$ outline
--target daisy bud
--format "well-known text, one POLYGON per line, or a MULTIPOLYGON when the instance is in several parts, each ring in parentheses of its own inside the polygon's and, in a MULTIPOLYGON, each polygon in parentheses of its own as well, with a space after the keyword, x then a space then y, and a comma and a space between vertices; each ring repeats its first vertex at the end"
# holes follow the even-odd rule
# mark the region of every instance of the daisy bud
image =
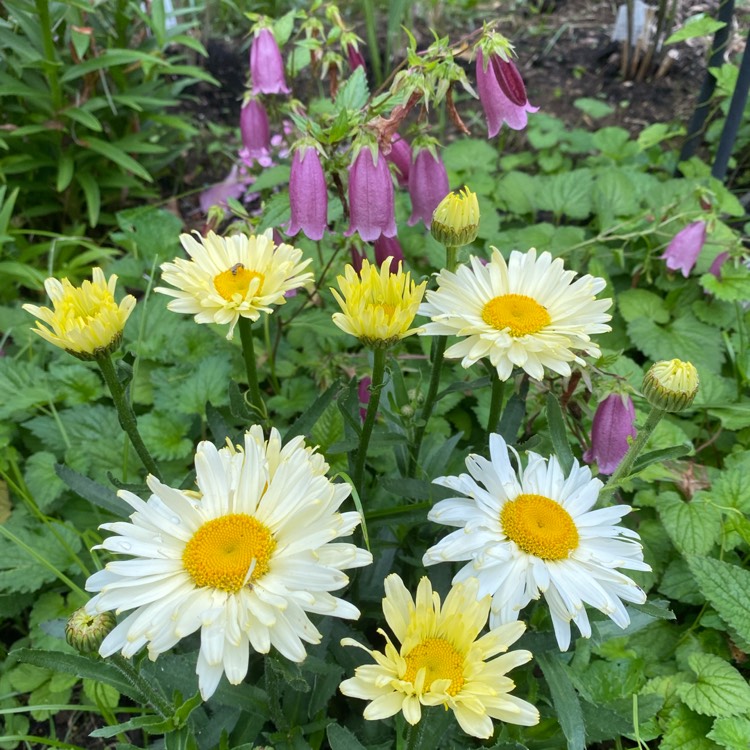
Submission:
POLYGON ((38 318, 34 331, 49 342, 83 360, 94 360, 116 350, 120 345, 125 324, 137 301, 132 295, 126 295, 118 305, 114 298, 117 276, 112 274, 107 282, 101 269, 93 268, 92 281, 85 280, 80 287, 75 287, 65 278, 61 281, 50 277, 44 282, 45 289, 53 304, 53 309, 29 304, 24 304, 22 308, 38 318), (39 321, 46 323, 50 328, 41 325, 39 321))
POLYGON ((667 361, 660 361, 651 366, 644 378, 642 387, 643 393, 649 403, 656 408, 671 412, 681 411, 689 407, 693 402, 699 387, 699 378, 696 368, 689 362, 684 362, 678 359, 674 359, 667 361))
POLYGON ((382 234, 374 243, 375 262, 379 267, 389 258, 397 264, 404 262, 404 256, 402 248, 397 237, 386 237, 382 234))
POLYGON ((706 221, 699 220, 688 225, 675 235, 669 244, 666 250, 660 257, 666 261, 667 268, 671 270, 679 270, 686 279, 694 266, 706 240, 706 221))
POLYGON ((350 226, 344 236, 358 232, 363 240, 373 242, 382 234, 392 238, 396 233, 393 184, 387 161, 378 148, 375 153, 368 147, 360 148, 349 168, 349 181, 348 192, 350 215, 350 226))
POLYGON ((404 187, 408 186, 409 175, 412 159, 412 155, 411 148, 408 142, 397 134, 393 136, 391 143, 391 150, 386 157, 396 168, 396 175, 399 186, 404 187))
POLYGON ((446 169, 441 159, 429 147, 419 150, 411 166, 409 174, 409 189, 412 205, 412 213, 407 223, 411 226, 422 220, 427 228, 430 227, 433 213, 440 202, 450 191, 446 169))
POLYGON ((97 652, 104 639, 116 626, 116 619, 114 614, 110 611, 97 614, 88 614, 83 606, 75 611, 67 621, 65 629, 65 636, 67 643, 83 654, 97 652))
POLYGON ((240 128, 243 146, 246 151, 246 155, 250 160, 259 159, 268 156, 271 138, 268 118, 265 108, 261 102, 255 98, 251 98, 242 106, 240 117, 240 128))
POLYGON ((610 475, 614 472, 627 452, 629 445, 628 439, 636 437, 637 431, 635 425, 635 412, 632 400, 628 395, 612 394, 599 403, 594 416, 591 437, 591 448, 585 452, 583 459, 588 463, 596 462, 600 473, 610 475))
POLYGON ((255 93, 274 94, 282 93, 287 95, 290 91, 286 84, 282 57, 273 33, 268 27, 257 30, 250 49, 250 65, 252 88, 255 93))
POLYGON ((447 247, 460 247, 471 243, 477 237, 480 215, 476 194, 465 187, 461 190, 449 193, 438 205, 434 212, 430 228, 432 236, 439 242, 447 247))
POLYGON ((510 60, 505 60, 498 55, 485 56, 482 50, 478 48, 476 64, 477 89, 487 122, 489 138, 496 136, 504 121, 511 129, 521 130, 526 127, 528 119, 527 115, 538 111, 539 107, 533 107, 528 101, 522 79, 515 66, 510 60))
POLYGON ((292 161, 289 188, 291 212, 290 235, 295 235, 301 230, 311 240, 321 240, 327 227, 328 196, 325 177, 317 149, 308 145, 303 145, 295 150, 292 161))

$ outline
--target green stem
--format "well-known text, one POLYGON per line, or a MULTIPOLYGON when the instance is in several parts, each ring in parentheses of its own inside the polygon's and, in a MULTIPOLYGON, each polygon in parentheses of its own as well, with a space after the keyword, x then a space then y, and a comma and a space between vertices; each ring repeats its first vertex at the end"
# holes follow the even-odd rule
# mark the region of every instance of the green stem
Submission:
POLYGON ((505 381, 501 381, 498 376, 496 368, 489 365, 488 370, 490 374, 491 384, 491 399, 487 430, 488 434, 492 433, 496 431, 503 407, 505 381))
POLYGON ((275 360, 275 351, 271 344, 270 327, 270 315, 264 315, 264 340, 268 359, 269 369, 269 374, 274 391, 277 395, 280 391, 280 385, 276 375, 275 360))
POLYGON ((154 687, 152 682, 143 677, 131 662, 120 654, 116 654, 110 657, 110 661, 133 687, 143 694, 149 704, 153 709, 162 719, 166 720, 174 714, 173 706, 165 699, 160 690, 154 687))
POLYGON ((409 725, 406 733, 405 750, 422 750, 422 747, 425 737, 427 723, 425 715, 421 719, 416 725, 409 725))
POLYGON ((364 473, 367 451, 377 412, 385 373, 386 349, 373 349, 374 358, 372 376, 370 387, 370 397, 360 437, 353 476, 354 485, 361 498, 363 494, 364 473))
POLYGON ((58 75, 58 66, 56 60, 55 45, 51 23, 48 0, 34 0, 39 20, 39 27, 42 33, 42 41, 45 58, 43 64, 48 79, 52 103, 55 112, 62 109, 63 98, 58 75))
POLYGON ((643 427, 639 429, 636 437, 629 447, 626 454, 616 470, 612 475, 604 488, 610 490, 614 490, 624 478, 628 476, 636 459, 643 449, 646 443, 661 419, 665 415, 665 411, 656 407, 652 407, 651 411, 648 415, 643 427))
POLYGON ((103 377, 112 397, 117 411, 119 422, 148 472, 160 480, 161 475, 158 467, 145 445, 138 431, 136 416, 128 399, 126 392, 117 376, 111 356, 108 353, 97 357, 96 361, 102 373, 103 377))
POLYGON ((262 397, 258 380, 256 359, 255 355, 252 328, 252 322, 247 318, 240 316, 238 326, 239 324, 240 335, 251 403, 252 407, 257 413, 259 420, 265 421, 267 413, 262 397))

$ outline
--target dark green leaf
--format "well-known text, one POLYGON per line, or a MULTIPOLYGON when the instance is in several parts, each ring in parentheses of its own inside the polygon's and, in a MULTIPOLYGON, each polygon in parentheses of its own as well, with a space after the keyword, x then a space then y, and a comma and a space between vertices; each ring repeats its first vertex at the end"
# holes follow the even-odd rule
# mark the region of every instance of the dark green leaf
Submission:
POLYGON ((568 476, 572 467, 574 458, 568 440, 567 433, 562 412, 559 403, 553 394, 549 393, 547 397, 547 416, 550 432, 550 436, 554 450, 563 471, 564 476, 568 476))
POLYGON ((568 750, 585 750, 586 746, 584 721, 580 701, 573 685, 566 671, 566 667, 560 655, 553 652, 543 652, 535 655, 538 663, 543 672, 551 693, 556 715, 565 736, 568 750))

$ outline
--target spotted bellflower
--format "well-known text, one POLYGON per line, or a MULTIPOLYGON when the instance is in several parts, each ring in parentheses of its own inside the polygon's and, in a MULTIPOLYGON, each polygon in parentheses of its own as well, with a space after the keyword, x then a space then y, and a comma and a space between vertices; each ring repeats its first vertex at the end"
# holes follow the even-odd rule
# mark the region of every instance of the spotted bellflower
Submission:
POLYGON ((245 157, 252 164, 253 160, 261 160, 268 156, 271 142, 269 122, 265 107, 256 97, 249 97, 242 108, 240 115, 240 128, 245 157))
POLYGON ((660 257, 666 261, 667 268, 672 271, 679 270, 685 278, 689 276, 706 241, 706 221, 700 220, 688 225, 677 233, 673 238, 665 251, 660 257))
POLYGON ((409 175, 412 159, 412 153, 411 148, 408 142, 397 133, 392 137, 391 144, 391 149, 387 156, 388 161, 394 165, 396 169, 396 176, 399 186, 404 187, 408 186, 409 175))
POLYGON ((395 272, 399 263, 403 263, 404 259, 403 250, 397 237, 388 237, 381 235, 374 243, 375 263, 381 267, 387 258, 392 258, 390 268, 395 272))
POLYGON ((313 145, 303 143, 294 152, 291 167, 289 190, 291 213, 291 222, 288 230, 290 235, 296 235, 300 230, 311 240, 321 240, 327 227, 328 196, 325 177, 317 148, 313 145))
POLYGON ((635 416, 634 406, 630 396, 613 393, 599 403, 594 416, 591 437, 591 446, 584 454, 583 459, 588 463, 596 462, 600 473, 610 475, 615 471, 625 455, 629 446, 628 439, 636 437, 635 416))
POLYGON ((450 191, 446 169, 435 148, 431 146, 418 150, 410 168, 409 177, 409 190, 412 206, 412 213, 407 223, 411 226, 422 220, 429 230, 434 210, 450 191))
POLYGON ((253 93, 274 94, 287 94, 291 92, 286 84, 283 61, 280 50, 273 33, 270 28, 260 28, 256 32, 250 48, 250 68, 253 93))
POLYGON ((350 236, 356 231, 364 241, 373 242, 381 236, 392 237, 396 235, 396 228, 394 210, 394 192, 391 174, 387 161, 378 147, 374 145, 360 146, 349 168, 349 178, 348 193, 350 217, 350 226, 344 236, 350 236))

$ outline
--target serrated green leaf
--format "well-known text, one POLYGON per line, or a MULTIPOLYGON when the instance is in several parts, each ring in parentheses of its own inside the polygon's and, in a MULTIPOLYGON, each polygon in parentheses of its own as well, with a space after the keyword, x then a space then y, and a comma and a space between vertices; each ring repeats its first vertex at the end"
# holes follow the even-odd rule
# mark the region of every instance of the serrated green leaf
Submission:
POLYGON ((182 229, 182 221, 171 212, 151 206, 141 206, 139 207, 118 212, 116 218, 122 234, 117 237, 118 241, 125 241, 132 249, 136 256, 152 262, 157 259, 164 260, 171 258, 180 253, 179 236, 182 229))
POLYGON ((601 100, 587 97, 582 97, 574 100, 573 105, 586 114, 595 119, 605 117, 614 112, 614 107, 601 100))
POLYGON ((650 319, 657 323, 663 324, 669 322, 670 316, 663 297, 644 289, 626 289, 617 296, 617 305, 620 313, 626 322, 630 322, 638 318, 645 317, 650 319))
POLYGON ((24 469, 24 477, 29 493, 40 510, 46 511, 62 493, 65 488, 65 484, 58 476, 55 468, 57 460, 53 454, 45 451, 41 451, 34 454, 27 459, 24 469))
POLYGON ((678 694, 688 707, 700 714, 716 717, 736 716, 750 711, 750 687, 745 679, 738 671, 722 658, 713 654, 693 653, 688 660, 688 664, 696 676, 696 682, 681 684, 678 689, 678 694))
POLYGON ((719 300, 731 302, 738 301, 745 301, 750 298, 750 270, 743 265, 734 266, 726 262, 721 268, 721 277, 717 279, 713 274, 707 273, 701 276, 700 282, 704 289, 719 300))
POLYGON ((232 368, 228 352, 203 358, 197 365, 167 368, 155 372, 152 377, 154 388, 154 404, 159 411, 166 413, 175 413, 189 415, 203 415, 207 401, 216 407, 228 404, 227 384, 230 380, 232 368))
MULTIPOLYGON (((50 384, 46 373, 39 367, 31 363, 23 361, 16 361, 10 358, 0 358, 0 419, 6 419, 20 415, 24 412, 34 409, 39 405, 48 404, 52 396, 50 384)), ((29 322, 33 320, 30 315, 29 322)))
POLYGON ((338 724, 332 723, 326 729, 326 734, 331 750, 366 750, 365 746, 347 729, 338 724))
POLYGON ((705 601, 704 596, 697 590, 695 580, 693 575, 684 559, 676 558, 669 563, 659 584, 658 591, 673 600, 692 605, 702 605, 705 601))
POLYGON ((718 540, 721 532, 721 512, 704 498, 697 496, 690 502, 685 502, 678 498, 672 497, 659 504, 657 509, 666 530, 674 544, 680 552, 690 554, 706 554, 718 540))
POLYGON ((358 66, 349 76, 343 86, 339 90, 335 100, 335 105, 336 109, 358 110, 364 106, 369 95, 369 90, 365 73, 364 68, 358 66))
POLYGON ((605 229, 611 226, 620 217, 626 217, 635 214, 638 210, 639 204, 638 197, 639 193, 626 171, 622 170, 614 170, 610 168, 598 173, 592 190, 593 208, 597 216, 600 229, 605 229))
POLYGON ((479 170, 484 171, 493 171, 498 158, 498 151, 484 139, 468 138, 461 138, 450 143, 441 153, 444 164, 449 171, 462 172, 479 170))
POLYGON ((694 38, 709 35, 726 26, 725 22, 716 20, 709 16, 704 14, 700 14, 690 19, 679 29, 673 33, 663 42, 668 45, 694 38))
POLYGON ((666 727, 658 750, 719 750, 718 746, 709 739, 706 738, 711 726, 711 719, 701 716, 691 711, 685 705, 678 705, 671 714, 666 727))
POLYGON ((188 436, 191 419, 185 415, 174 412, 166 414, 154 410, 140 417, 138 421, 139 430, 144 441, 149 447, 154 459, 168 461, 188 458, 193 450, 193 442, 188 436))
POLYGON ((550 211, 556 215, 564 215, 572 219, 586 219, 592 211, 592 193, 594 181, 591 171, 587 169, 577 169, 572 171, 544 177, 539 187, 536 203, 538 208, 550 211))
POLYGON ((569 443, 562 411, 557 399, 550 392, 546 401, 548 426, 550 431, 550 436, 555 454, 559 460, 564 476, 568 475, 573 464, 573 455, 569 443))
POLYGON ((707 737, 715 742, 719 745, 727 750, 745 750, 750 747, 750 719, 743 717, 722 717, 715 720, 712 728, 707 737))
POLYGON ((586 745, 584 720, 581 705, 576 691, 567 673, 566 668, 559 654, 548 652, 543 652, 535 655, 538 663, 543 672, 551 693, 556 715, 566 740, 568 750, 585 750, 586 745))

